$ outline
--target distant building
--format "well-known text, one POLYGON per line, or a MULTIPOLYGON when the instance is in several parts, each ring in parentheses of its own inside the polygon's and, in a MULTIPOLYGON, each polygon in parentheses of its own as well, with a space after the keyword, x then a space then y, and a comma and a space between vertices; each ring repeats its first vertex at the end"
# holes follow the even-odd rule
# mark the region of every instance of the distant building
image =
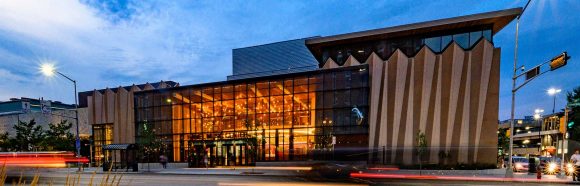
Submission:
MULTIPOLYGON (((41 107, 41 99, 26 98, 22 97, 23 98, 13 98, 8 101, 0 102, 0 132, 8 132, 10 136, 15 136, 15 131, 13 127, 19 121, 29 122, 30 120, 34 119, 38 125, 42 126, 46 130, 48 130, 48 123, 59 123, 65 120, 73 124, 71 132, 76 135, 76 122, 75 117, 74 104, 66 104, 59 101, 55 101, 45 100, 50 102, 50 112, 43 113, 41 107)), ((85 119, 79 117, 80 131, 81 136, 89 136, 91 132, 85 119)), ((83 115, 80 112, 79 115, 83 115)))
MULTIPOLYGON (((540 127, 544 121, 541 119, 534 119, 533 116, 524 116, 524 119, 514 119, 514 154, 522 156, 528 156, 530 155, 535 156, 539 155, 541 150, 540 145, 540 127)), ((500 121, 498 129, 507 129, 506 133, 509 133, 509 130, 511 123, 509 119, 508 120, 500 121)), ((504 149, 504 153, 509 153, 509 149, 504 149)))

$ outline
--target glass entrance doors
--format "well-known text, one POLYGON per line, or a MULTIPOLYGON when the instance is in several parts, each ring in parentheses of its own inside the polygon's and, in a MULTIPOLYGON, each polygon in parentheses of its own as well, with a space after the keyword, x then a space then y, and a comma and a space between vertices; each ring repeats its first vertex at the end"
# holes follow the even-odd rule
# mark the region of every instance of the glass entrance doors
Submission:
POLYGON ((241 166, 254 165, 256 157, 255 146, 249 145, 248 140, 208 140, 206 141, 195 141, 190 144, 190 149, 193 149, 192 154, 190 154, 189 167, 205 167, 228 166, 241 166))

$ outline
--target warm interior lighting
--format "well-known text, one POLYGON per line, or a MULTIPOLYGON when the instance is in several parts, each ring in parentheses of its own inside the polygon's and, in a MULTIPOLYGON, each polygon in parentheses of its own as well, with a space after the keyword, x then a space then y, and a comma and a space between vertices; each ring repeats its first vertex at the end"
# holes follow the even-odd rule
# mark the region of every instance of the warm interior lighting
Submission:
POLYGON ((48 63, 44 63, 40 65, 39 69, 42 74, 48 77, 53 77, 56 72, 56 66, 55 68, 54 64, 48 63))

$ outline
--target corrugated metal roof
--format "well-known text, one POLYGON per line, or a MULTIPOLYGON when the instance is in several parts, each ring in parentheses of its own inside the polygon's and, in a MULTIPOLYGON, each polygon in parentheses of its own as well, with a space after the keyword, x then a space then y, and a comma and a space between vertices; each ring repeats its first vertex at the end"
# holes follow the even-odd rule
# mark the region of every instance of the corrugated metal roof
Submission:
POLYGON ((258 77, 267 75, 284 74, 282 73, 307 71, 317 69, 318 63, 306 46, 305 43, 306 38, 267 44, 243 48, 233 49, 233 76, 228 76, 228 80, 244 78, 258 77))
POLYGON ((102 148, 104 150, 121 150, 136 149, 136 145, 134 144, 111 144, 107 145, 103 145, 102 148))

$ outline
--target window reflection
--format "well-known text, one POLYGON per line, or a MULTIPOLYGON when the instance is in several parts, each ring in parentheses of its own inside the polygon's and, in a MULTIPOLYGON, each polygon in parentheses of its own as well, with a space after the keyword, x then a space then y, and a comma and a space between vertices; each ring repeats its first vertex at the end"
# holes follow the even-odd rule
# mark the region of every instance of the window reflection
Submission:
POLYGON ((387 60, 395 50, 399 49, 408 56, 413 56, 425 45, 436 53, 442 52, 451 42, 455 41, 460 46, 465 49, 470 49, 482 38, 492 42, 492 29, 477 29, 473 31, 458 31, 450 35, 441 35, 415 36, 400 38, 394 38, 377 41, 356 43, 346 45, 332 46, 327 48, 323 48, 320 56, 323 63, 327 61, 328 58, 332 58, 336 63, 340 65, 344 64, 347 58, 351 55, 359 61, 366 61, 370 54, 374 52, 382 58, 387 60))

